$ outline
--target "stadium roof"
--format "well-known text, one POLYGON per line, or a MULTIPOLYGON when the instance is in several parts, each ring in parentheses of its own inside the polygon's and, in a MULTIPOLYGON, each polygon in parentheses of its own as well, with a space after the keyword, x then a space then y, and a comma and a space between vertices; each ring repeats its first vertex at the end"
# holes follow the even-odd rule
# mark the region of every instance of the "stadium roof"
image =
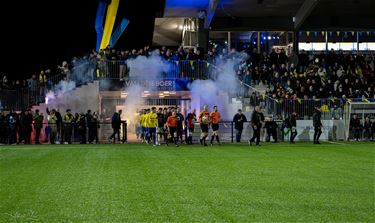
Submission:
POLYGON ((232 31, 251 30, 375 30, 375 15, 374 11, 375 5, 375 0, 189 0, 166 0, 163 17, 196 17, 199 10, 206 10, 208 15, 213 14, 213 19, 209 25, 212 30, 232 31))

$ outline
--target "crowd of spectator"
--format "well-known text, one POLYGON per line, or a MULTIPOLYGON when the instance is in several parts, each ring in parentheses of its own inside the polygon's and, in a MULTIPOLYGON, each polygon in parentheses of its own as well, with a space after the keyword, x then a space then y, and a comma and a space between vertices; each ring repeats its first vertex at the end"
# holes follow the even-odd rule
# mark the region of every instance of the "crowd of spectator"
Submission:
POLYGON ((89 109, 86 114, 84 112, 73 114, 70 109, 66 110, 65 114, 60 113, 58 109, 46 110, 46 116, 40 111, 37 109, 34 111, 30 108, 18 112, 11 109, 8 113, 0 112, 0 144, 8 144, 12 145, 17 144, 31 144, 31 140, 37 144, 48 142, 52 144, 70 144, 74 142, 79 142, 82 144, 96 144, 99 142, 98 137, 98 130, 100 127, 100 118, 97 112, 92 112, 89 109))
POLYGON ((332 50, 328 53, 312 54, 302 51, 298 55, 291 53, 288 57, 283 50, 277 54, 274 49, 269 55, 265 52, 259 54, 254 50, 247 61, 243 69, 239 71, 240 77, 247 86, 256 86, 261 84, 267 87, 266 94, 268 97, 276 99, 309 99, 332 98, 338 99, 357 98, 367 98, 374 99, 374 56, 370 54, 362 55, 355 55, 350 53, 336 52, 332 50))
MULTIPOLYGON (((166 61, 193 61, 212 64, 218 59, 232 58, 240 54, 247 53, 240 65, 235 67, 239 79, 245 84, 239 96, 250 98, 250 105, 259 105, 266 98, 274 100, 286 99, 299 100, 312 100, 324 98, 341 100, 352 99, 364 99, 375 100, 374 87, 374 54, 353 54, 349 52, 335 51, 316 53, 301 51, 298 55, 292 52, 288 55, 284 50, 258 53, 256 49, 249 49, 238 52, 234 49, 229 51, 225 49, 219 50, 212 48, 205 53, 200 49, 185 49, 181 47, 174 49, 163 47, 158 50, 159 55, 166 61), (261 95, 255 91, 251 91, 250 88, 257 88, 262 84, 266 90, 265 95, 261 95)), ((97 52, 93 50, 90 54, 80 58, 76 57, 70 63, 64 62, 55 69, 42 70, 37 74, 32 74, 28 80, 9 80, 7 76, 3 76, 0 80, 0 90, 3 96, 8 95, 27 98, 26 106, 43 102, 45 94, 52 89, 61 80, 78 80, 84 82, 100 76, 102 71, 111 73, 115 72, 120 79, 124 78, 128 71, 125 61, 140 56, 149 56, 154 49, 147 46, 141 49, 125 50, 119 50, 112 48, 107 48, 97 52), (84 62, 93 65, 88 72, 79 72, 74 76, 72 69, 78 67, 84 62), (110 69, 107 61, 120 61, 116 65, 116 69, 110 69), (90 77, 81 78, 80 73, 89 73, 90 77), (10 94, 8 90, 13 90, 10 94), (22 92, 15 94, 12 92, 22 92)), ((207 68, 203 73, 209 77, 206 72, 216 72, 207 68)), ((5 103, 0 96, 0 109, 5 103)), ((198 72, 197 69, 192 69, 188 66, 191 72, 198 72)))

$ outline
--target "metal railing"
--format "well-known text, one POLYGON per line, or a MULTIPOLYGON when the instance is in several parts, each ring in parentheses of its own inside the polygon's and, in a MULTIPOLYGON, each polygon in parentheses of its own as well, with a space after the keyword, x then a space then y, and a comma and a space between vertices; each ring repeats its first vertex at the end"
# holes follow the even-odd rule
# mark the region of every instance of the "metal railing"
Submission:
MULTIPOLYGON (((33 86, 29 86, 18 89, 4 89, 0 90, 0 109, 8 110, 12 108, 16 110, 21 110, 36 104, 44 102, 46 93, 50 91, 54 91, 60 87, 59 83, 66 78, 66 80, 73 80, 77 87, 91 82, 94 80, 110 79, 117 80, 122 80, 134 78, 134 77, 129 76, 130 70, 125 61, 111 61, 98 61, 97 63, 89 62, 84 62, 72 68, 68 74, 59 74, 51 77, 44 81, 35 80, 36 82, 33 86)), ((211 77, 212 69, 215 69, 207 61, 199 60, 184 60, 180 61, 163 61, 169 69, 161 74, 161 78, 168 79, 187 79, 191 80, 198 79, 206 79, 211 77)))
MULTIPOLYGON (((346 104, 347 100, 354 101, 363 101, 363 98, 353 99, 336 99, 332 98, 322 99, 306 99, 308 100, 300 99, 281 99, 265 98, 264 103, 264 107, 265 113, 274 117, 274 119, 283 120, 291 114, 291 113, 296 112, 297 114, 297 119, 304 120, 308 120, 312 119, 313 114, 316 107, 320 107, 322 110, 322 119, 327 120, 334 119, 338 120, 344 118, 344 111, 346 104)), ((364 99, 370 101, 375 101, 375 99, 364 99)))
MULTIPOLYGON (((228 143, 232 143, 236 142, 236 130, 234 127, 234 122, 230 121, 224 121, 219 124, 219 134, 220 142, 228 143)), ((137 126, 130 125, 128 128, 128 134, 131 142, 141 142, 142 140, 140 137, 141 133, 137 126)), ((241 137, 241 142, 247 142, 253 135, 253 130, 251 126, 250 122, 245 122, 243 126, 241 137)), ((200 137, 201 131, 199 123, 195 123, 195 129, 192 135, 193 137, 192 139, 194 144, 199 144, 200 137)), ((283 141, 287 140, 283 132, 282 125, 283 127, 283 122, 277 121, 278 127, 276 130, 277 132, 277 141, 283 141)), ((261 132, 261 141, 266 142, 270 141, 269 135, 266 133, 266 129, 262 127, 261 132)), ((186 135, 188 130, 186 128, 181 131, 181 138, 178 139, 178 143, 182 143, 186 141, 186 135)), ((209 126, 209 137, 206 138, 206 143, 209 145, 212 134, 212 130, 209 126)), ((168 135, 168 131, 165 131, 165 135, 160 142, 161 144, 165 143, 166 135, 168 135)), ((214 145, 218 142, 214 139, 214 145)))
MULTIPOLYGON (((207 79, 210 75, 210 65, 207 61, 199 60, 183 60, 179 61, 164 61, 165 65, 169 69, 161 74, 161 78, 168 79, 168 78, 173 79, 207 79)), ((130 75, 130 69, 125 61, 111 61, 99 61, 97 66, 96 73, 96 79, 122 79, 135 78, 130 75)))

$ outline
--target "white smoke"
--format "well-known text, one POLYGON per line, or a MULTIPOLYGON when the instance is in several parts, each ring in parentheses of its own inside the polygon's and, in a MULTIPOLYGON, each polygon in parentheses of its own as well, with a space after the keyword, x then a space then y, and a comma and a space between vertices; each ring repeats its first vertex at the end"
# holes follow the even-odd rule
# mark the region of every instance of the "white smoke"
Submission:
POLYGON ((46 94, 45 99, 45 104, 47 105, 52 101, 55 99, 55 93, 52 91, 50 91, 46 94))
MULTIPOLYGON (((45 100, 46 104, 51 103, 54 99, 59 98, 65 94, 70 92, 80 85, 89 83, 89 82, 93 81, 94 77, 95 67, 95 61, 91 61, 85 57, 81 59, 74 59, 72 62, 73 67, 72 67, 67 75, 67 78, 59 81, 51 90, 46 93, 45 100)), ((79 98, 79 96, 76 97, 79 98)))
POLYGON ((196 80, 191 83, 188 87, 191 93, 192 98, 191 103, 191 108, 200 111, 204 105, 208 105, 210 110, 212 110, 213 106, 217 105, 220 112, 223 120, 231 120, 236 110, 230 103, 231 98, 235 97, 240 87, 240 83, 238 77, 236 73, 236 68, 239 68, 240 64, 247 58, 247 55, 242 53, 231 54, 231 57, 228 59, 218 58, 216 63, 212 65, 213 67, 213 75, 212 80, 196 80))
POLYGON ((145 96, 150 93, 158 91, 157 86, 151 83, 155 82, 159 80, 163 80, 163 73, 166 73, 169 69, 169 64, 163 60, 158 51, 153 51, 149 57, 139 56, 134 59, 130 59, 126 62, 130 70, 129 76, 134 80, 128 83, 131 83, 123 89, 127 92, 127 96, 124 104, 125 108, 124 113, 125 118, 129 120, 133 120, 135 114, 138 110, 146 105, 145 96))

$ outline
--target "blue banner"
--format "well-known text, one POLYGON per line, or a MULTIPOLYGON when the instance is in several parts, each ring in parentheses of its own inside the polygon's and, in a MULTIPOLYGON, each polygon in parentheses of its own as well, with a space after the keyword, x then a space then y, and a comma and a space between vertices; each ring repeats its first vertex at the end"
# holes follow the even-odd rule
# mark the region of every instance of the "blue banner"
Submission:
POLYGON ((123 18, 120 24, 112 35, 110 41, 110 46, 113 47, 119 39, 125 30, 129 23, 129 20, 128 20, 124 18, 124 20, 123 18))
POLYGON ((97 34, 97 40, 96 47, 96 51, 98 51, 100 50, 100 46, 102 39, 104 30, 103 25, 105 13, 106 7, 106 2, 104 1, 99 1, 97 12, 96 14, 95 27, 97 34))

